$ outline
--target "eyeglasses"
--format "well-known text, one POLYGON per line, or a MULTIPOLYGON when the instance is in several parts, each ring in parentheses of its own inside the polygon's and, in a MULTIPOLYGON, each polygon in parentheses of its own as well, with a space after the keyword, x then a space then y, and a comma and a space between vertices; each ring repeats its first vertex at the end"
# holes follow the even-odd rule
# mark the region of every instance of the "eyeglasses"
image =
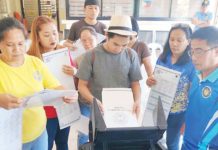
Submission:
POLYGON ((200 48, 195 49, 191 49, 189 52, 188 50, 188 54, 191 58, 194 54, 197 58, 198 57, 209 51, 214 50, 216 48, 218 48, 218 46, 216 46, 211 48, 210 48, 206 50, 204 50, 200 48))

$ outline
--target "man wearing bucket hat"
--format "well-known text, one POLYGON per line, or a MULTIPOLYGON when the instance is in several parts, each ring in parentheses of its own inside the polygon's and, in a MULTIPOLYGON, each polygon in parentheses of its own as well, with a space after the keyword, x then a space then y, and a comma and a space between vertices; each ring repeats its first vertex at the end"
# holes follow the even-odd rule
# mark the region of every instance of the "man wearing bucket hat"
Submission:
POLYGON ((68 38, 64 44, 65 45, 68 47, 73 47, 73 42, 74 42, 79 39, 80 29, 84 26, 89 26, 93 27, 96 31, 96 32, 104 35, 104 29, 106 29, 106 25, 98 21, 97 22, 97 18, 99 14, 100 10, 99 5, 100 7, 98 0, 85 0, 84 6, 84 10, 85 18, 78 21, 72 24, 68 38))
POLYGON ((132 30, 131 21, 129 16, 112 16, 109 27, 106 31, 106 42, 98 46, 92 51, 85 53, 84 58, 81 63, 78 71, 76 75, 79 79, 79 83, 78 88, 80 93, 86 100, 85 104, 91 104, 95 98, 101 110, 102 106, 101 103, 102 97, 101 93, 103 88, 114 88, 118 87, 123 88, 131 88, 132 90, 135 103, 134 102, 133 111, 137 114, 139 114, 140 106, 140 90, 139 81, 142 77, 141 78, 140 67, 138 57, 135 51, 131 49, 127 48, 129 41, 131 35, 136 35, 137 33, 132 30))

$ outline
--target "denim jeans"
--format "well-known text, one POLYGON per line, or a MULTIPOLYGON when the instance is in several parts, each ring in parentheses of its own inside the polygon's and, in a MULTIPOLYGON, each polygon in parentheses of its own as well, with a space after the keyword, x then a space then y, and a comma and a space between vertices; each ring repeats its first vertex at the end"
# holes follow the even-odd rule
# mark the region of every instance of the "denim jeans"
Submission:
POLYGON ((184 123, 185 119, 185 112, 180 112, 182 113, 169 114, 167 121, 167 135, 166 133, 167 144, 168 150, 179 150, 180 131, 181 128, 184 123))
MULTIPOLYGON (((91 109, 90 105, 82 103, 83 102, 79 102, 80 110, 81 110, 81 114, 89 118, 90 118, 91 113, 91 109)), ((82 133, 79 133, 79 137, 78 135, 79 141, 79 145, 81 145, 87 143, 89 138, 87 137, 89 136, 82 133)))
POLYGON ((68 139, 69 135, 70 127, 65 128, 61 130, 60 129, 58 121, 58 118, 53 118, 51 119, 47 119, 47 125, 46 125, 48 136, 48 150, 52 150, 53 144, 55 140, 56 148, 58 150, 68 150, 68 139))
POLYGON ((25 142, 22 146, 22 150, 48 150, 48 137, 46 129, 38 138, 33 141, 26 143, 25 142))

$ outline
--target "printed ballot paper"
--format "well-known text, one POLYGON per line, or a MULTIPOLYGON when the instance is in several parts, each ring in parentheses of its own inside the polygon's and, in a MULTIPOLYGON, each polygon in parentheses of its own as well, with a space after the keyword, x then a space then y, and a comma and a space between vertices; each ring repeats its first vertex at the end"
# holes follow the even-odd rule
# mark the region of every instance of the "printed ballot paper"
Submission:
POLYGON ((29 96, 23 98, 23 104, 21 104, 25 107, 34 107, 49 106, 53 106, 58 105, 63 103, 62 98, 65 96, 72 96, 78 93, 77 92, 76 90, 54 90, 46 89, 29 96))
POLYGON ((9 110, 7 110, 0 108, 0 117, 1 115, 0 124, 0 149, 3 150, 21 150, 22 148, 22 110, 24 109, 20 108, 9 110))
POLYGON ((64 49, 61 49, 49 52, 43 54, 43 58, 44 62, 47 66, 49 69, 53 74, 61 83, 66 89, 75 89, 75 85, 74 82, 73 77, 64 73, 62 69, 63 67, 63 65, 70 65, 70 56, 69 52, 67 48, 62 48, 64 49))
MULTIPOLYGON (((43 59, 45 63, 48 67, 49 69, 61 83, 66 89, 74 89, 75 91, 75 86, 74 82, 73 77, 64 73, 62 69, 63 67, 63 65, 70 65, 70 53, 68 49, 66 48, 62 48, 64 49, 61 49, 53 51, 43 54, 43 59)), ((73 104, 68 104, 58 101, 53 101, 53 105, 55 105, 56 110, 60 127, 60 129, 62 129, 71 125, 74 121, 79 119, 80 117, 80 111, 79 107, 78 102, 72 103, 73 104), (56 103, 59 102, 58 104, 56 103)), ((49 101, 43 101, 44 103, 44 105, 49 105, 49 101)), ((56 94, 60 94, 60 91, 59 93, 55 92, 56 94)), ((66 93, 64 94, 68 94, 70 93, 66 93)), ((63 95, 66 96, 68 95, 63 95)))
POLYGON ((61 105, 57 105, 55 106, 58 118, 60 129, 63 129, 70 126, 76 121, 80 119, 81 115, 79 106, 78 102, 76 102, 74 103, 68 104, 64 103, 59 104, 61 105))
MULTIPOLYGON (((146 110, 147 112, 150 110, 154 110, 158 104, 158 100, 160 96, 160 98, 163 106, 165 117, 166 118, 167 118, 171 108, 171 106, 175 96, 177 88, 180 78, 181 73, 177 71, 171 69, 158 65, 156 65, 154 72, 154 76, 157 82, 156 85, 152 86, 149 96, 148 101, 146 106, 146 110)), ((149 113, 144 113, 147 114, 149 113)))
POLYGON ((60 129, 62 129, 72 125, 73 122, 79 119, 81 115, 79 106, 78 101, 68 104, 67 104, 61 99, 65 96, 72 96, 78 93, 77 92, 76 90, 50 90, 46 89, 46 90, 41 91, 30 96, 23 98, 23 106, 26 107, 31 107, 50 106, 54 106, 56 109, 57 114, 60 127, 60 129))
POLYGON ((105 123, 108 128, 125 127, 138 127, 139 125, 137 119, 136 114, 133 113, 133 107, 134 101, 132 91, 130 88, 104 88, 102 92, 102 101, 104 109, 104 116, 103 116, 105 123))
POLYGON ((70 52, 71 56, 74 60, 78 57, 86 52, 85 48, 84 48, 80 39, 78 39, 74 44, 74 45, 76 48, 76 50, 71 50, 70 52))

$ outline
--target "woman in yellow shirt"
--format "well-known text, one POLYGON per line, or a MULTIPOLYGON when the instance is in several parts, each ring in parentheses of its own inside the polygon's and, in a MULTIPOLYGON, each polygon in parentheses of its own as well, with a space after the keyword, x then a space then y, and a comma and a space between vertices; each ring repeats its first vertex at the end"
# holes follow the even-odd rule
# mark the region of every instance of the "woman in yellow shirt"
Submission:
MULTIPOLYGON (((20 22, 13 18, 8 17, 0 20, 0 51, 1 49, 0 58, 0 72, 1 76, 0 81, 0 107, 8 109, 12 108, 19 107, 23 97, 25 97, 33 94, 44 89, 64 89, 57 80, 49 71, 40 59, 32 56, 26 55, 25 50, 25 46, 26 34, 25 30, 23 26, 20 22)), ((23 116, 23 126, 22 133, 23 137, 22 142, 23 140, 22 150, 47 150, 48 146, 47 133, 45 129, 46 125, 46 118, 45 113, 42 107, 36 107, 24 109, 23 116)), ((64 97, 63 100, 69 104, 77 99, 77 95, 71 97, 64 97)))

